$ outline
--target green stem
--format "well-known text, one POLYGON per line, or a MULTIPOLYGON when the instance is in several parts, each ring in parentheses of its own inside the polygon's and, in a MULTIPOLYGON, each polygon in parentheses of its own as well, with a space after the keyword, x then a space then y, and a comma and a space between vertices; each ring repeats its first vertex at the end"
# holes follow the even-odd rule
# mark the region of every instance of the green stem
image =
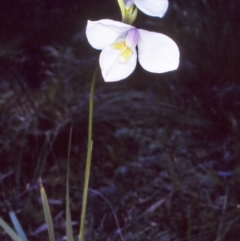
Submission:
POLYGON ((82 208, 81 217, 80 228, 79 241, 84 241, 85 220, 87 203, 87 198, 89 182, 90 172, 91 163, 92 149, 92 132, 93 114, 94 94, 94 90, 98 69, 98 67, 97 67, 92 78, 91 86, 90 88, 89 107, 88 129, 88 135, 87 152, 86 165, 85 170, 85 174, 83 192, 82 208))

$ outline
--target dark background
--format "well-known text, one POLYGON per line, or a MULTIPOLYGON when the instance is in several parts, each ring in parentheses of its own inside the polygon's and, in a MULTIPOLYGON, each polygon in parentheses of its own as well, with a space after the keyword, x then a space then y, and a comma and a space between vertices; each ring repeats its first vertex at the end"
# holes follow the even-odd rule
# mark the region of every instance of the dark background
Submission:
MULTIPOLYGON (((227 240, 240 240, 239 187, 239 123, 240 119, 239 22, 240 9, 238 1, 186 1, 171 0, 165 18, 152 18, 139 12, 135 25, 140 28, 163 33, 172 38, 179 46, 181 58, 179 68, 175 71, 159 74, 148 73, 138 65, 133 74, 125 80, 114 83, 104 83, 100 73, 97 79, 95 95, 93 150, 87 230, 87 240, 119 240, 112 212, 106 202, 95 192, 100 192, 112 205, 117 215, 126 240, 227 240)), ((73 124, 73 136, 71 152, 71 187, 72 207, 75 233, 77 233, 79 218, 87 137, 88 99, 91 79, 98 62, 100 52, 91 48, 86 39, 85 32, 87 20, 97 20, 105 18, 120 20, 120 14, 116 1, 91 0, 87 1, 79 0, 25 0, 0 0, 0 174, 1 216, 10 223, 8 212, 13 209, 17 214, 30 240, 45 240, 47 233, 45 228, 40 228, 44 222, 37 180, 41 176, 48 194, 54 218, 58 240, 63 240, 64 232, 64 210, 66 162, 70 125, 73 124)), ((1 231, 2 238, 7 241, 7 236, 1 231)))

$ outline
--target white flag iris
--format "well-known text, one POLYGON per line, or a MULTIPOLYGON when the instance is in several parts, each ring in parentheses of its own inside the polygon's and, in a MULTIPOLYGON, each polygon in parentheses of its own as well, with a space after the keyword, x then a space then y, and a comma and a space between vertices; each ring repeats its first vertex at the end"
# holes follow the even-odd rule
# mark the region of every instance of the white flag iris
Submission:
POLYGON ((135 4, 139 10, 146 14, 150 16, 159 17, 163 17, 165 13, 167 10, 169 4, 168 0, 118 0, 119 5, 124 19, 124 12, 129 9, 135 4))
POLYGON ((168 5, 168 0, 132 0, 139 10, 140 10, 146 14, 150 16, 161 17, 163 17, 166 11, 167 11, 168 5))
POLYGON ((102 20, 96 21, 88 21, 86 32, 87 39, 93 48, 102 50, 99 61, 103 77, 106 82, 109 82, 121 80, 129 76, 135 69, 137 61, 137 56, 136 45, 138 48, 138 59, 141 66, 149 72, 158 73, 168 72, 177 68, 179 63, 179 50, 176 44, 172 39, 165 35, 140 29, 137 29, 130 25, 124 23, 106 19, 102 20))

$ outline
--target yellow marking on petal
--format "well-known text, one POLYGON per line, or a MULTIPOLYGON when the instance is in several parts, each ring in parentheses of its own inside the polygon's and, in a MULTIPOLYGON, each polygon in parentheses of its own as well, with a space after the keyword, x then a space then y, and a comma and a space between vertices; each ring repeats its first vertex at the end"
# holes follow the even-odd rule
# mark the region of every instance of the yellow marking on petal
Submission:
POLYGON ((121 50, 118 60, 122 63, 125 63, 131 58, 132 54, 132 50, 126 46, 123 50, 121 50))
POLYGON ((111 46, 119 51, 119 55, 118 59, 120 63, 126 63, 131 57, 133 52, 127 45, 126 47, 125 41, 121 41, 123 42, 115 43, 111 46))
POLYGON ((126 44, 125 46, 125 41, 121 41, 123 42, 115 43, 113 44, 113 48, 120 50, 123 50, 121 49, 125 48, 126 44))

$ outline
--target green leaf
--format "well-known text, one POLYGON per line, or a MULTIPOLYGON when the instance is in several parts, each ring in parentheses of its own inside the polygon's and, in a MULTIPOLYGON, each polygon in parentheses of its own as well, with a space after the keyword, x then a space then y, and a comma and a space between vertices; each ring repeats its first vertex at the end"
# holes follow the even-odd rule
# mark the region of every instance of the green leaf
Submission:
POLYGON ((82 208, 79 235, 79 241, 84 241, 85 225, 85 219, 86 215, 88 190, 90 174, 91 163, 92 151, 92 144, 93 146, 92 135, 93 112, 94 102, 94 94, 95 84, 99 67, 98 65, 97 67, 92 78, 90 90, 89 104, 89 108, 88 127, 88 135, 87 154, 86 161, 85 174, 83 192, 82 208))
POLYGON ((11 227, 0 217, 0 225, 7 234, 11 237, 13 241, 23 241, 11 227))
POLYGON ((10 211, 9 213, 10 217, 15 229, 19 236, 22 240, 23 241, 28 241, 27 236, 26 238, 25 232, 24 232, 20 223, 15 213, 16 212, 10 211))
POLYGON ((73 241, 73 234, 71 218, 70 204, 69 189, 69 171, 70 153, 71 148, 72 132, 72 125, 70 129, 69 141, 68 152, 67 166, 67 170, 66 187, 66 230, 67 240, 69 241, 73 241))
POLYGON ((40 185, 40 190, 42 202, 43 204, 44 214, 48 229, 49 240, 51 241, 55 241, 55 237, 54 232, 52 218, 50 211, 50 210, 46 193, 44 188, 42 184, 41 178, 39 179, 40 185))

